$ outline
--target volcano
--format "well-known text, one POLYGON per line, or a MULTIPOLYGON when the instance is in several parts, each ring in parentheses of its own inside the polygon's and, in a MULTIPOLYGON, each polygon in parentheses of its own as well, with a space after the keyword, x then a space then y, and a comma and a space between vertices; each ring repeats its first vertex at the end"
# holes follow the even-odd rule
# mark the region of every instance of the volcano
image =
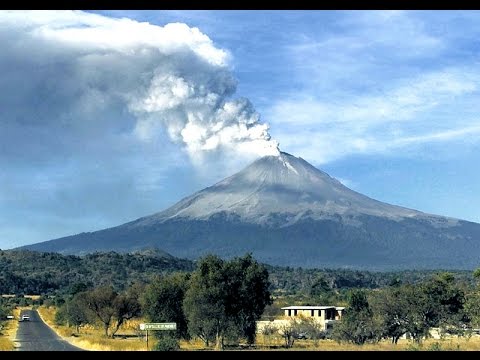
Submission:
POLYGON ((208 253, 214 253, 224 257, 231 257, 251 252, 258 260, 274 265, 312 267, 334 267, 382 270, 451 268, 458 269, 470 269, 478 266, 480 261, 480 224, 426 213, 377 201, 350 189, 301 158, 283 152, 276 156, 262 157, 238 173, 192 195, 163 211, 113 228, 56 239, 22 247, 32 250, 60 252, 66 254, 83 254, 96 251, 112 251, 127 252, 156 247, 177 256, 193 259, 208 253))

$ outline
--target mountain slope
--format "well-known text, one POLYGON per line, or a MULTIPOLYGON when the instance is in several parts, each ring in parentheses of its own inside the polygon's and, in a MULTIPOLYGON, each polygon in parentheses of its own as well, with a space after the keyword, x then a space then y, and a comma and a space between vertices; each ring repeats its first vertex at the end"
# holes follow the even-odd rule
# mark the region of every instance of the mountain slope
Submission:
POLYGON ((196 219, 206 219, 212 215, 224 211, 238 215, 243 221, 264 224, 272 213, 281 214, 292 214, 296 215, 294 222, 308 211, 309 217, 322 218, 331 214, 353 214, 360 213, 395 218, 417 216, 419 212, 383 203, 372 199, 348 189, 338 181, 327 174, 315 168, 301 158, 297 158, 287 153, 282 152, 280 156, 267 156, 258 160, 242 171, 181 201, 169 209, 154 216, 146 218, 144 223, 150 221, 163 221, 177 217, 184 217, 196 219))
POLYGON ((26 246, 28 249, 76 254, 107 250, 129 251, 156 246, 178 257, 194 258, 212 251, 222 256, 235 256, 250 251, 259 259, 272 264, 311 267, 351 267, 375 269, 430 268, 472 268, 478 266, 480 251, 480 224, 425 213, 380 202, 349 189, 333 178, 301 159, 282 152, 279 156, 262 157, 240 172, 184 199, 164 211, 112 228, 90 233, 86 233, 26 246))

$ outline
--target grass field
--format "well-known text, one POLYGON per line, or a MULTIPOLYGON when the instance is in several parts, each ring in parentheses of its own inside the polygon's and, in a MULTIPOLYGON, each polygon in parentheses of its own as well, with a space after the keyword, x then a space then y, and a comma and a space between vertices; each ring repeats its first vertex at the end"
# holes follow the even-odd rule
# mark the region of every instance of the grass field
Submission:
POLYGON ((12 312, 16 319, 14 320, 7 321, 3 323, 5 327, 1 330, 0 341, 0 351, 9 351, 14 350, 14 344, 13 339, 15 339, 16 332, 18 327, 18 320, 20 313, 20 309, 16 309, 12 312))
MULTIPOLYGON (((400 340, 396 346, 389 341, 382 341, 376 344, 357 345, 345 343, 340 343, 330 340, 320 340, 316 342, 309 340, 296 340, 293 347, 285 350, 283 338, 275 335, 265 336, 258 334, 256 346, 248 348, 254 350, 293 351, 297 350, 314 351, 423 351, 438 350, 480 351, 480 336, 464 337, 456 337, 441 339, 426 339, 420 344, 416 344, 409 340, 400 340)), ((89 326, 81 328, 79 335, 71 336, 76 333, 74 327, 58 326, 54 324, 55 308, 40 307, 38 311, 46 323, 50 325, 59 335, 72 344, 87 350, 114 351, 147 351, 145 339, 139 337, 138 326, 141 321, 130 321, 119 330, 117 337, 113 339, 104 337, 102 329, 89 326)), ((181 350, 193 351, 198 350, 213 350, 213 345, 207 349, 201 340, 180 340, 180 346, 181 350)), ((149 343, 150 350, 154 347, 155 339, 151 337, 149 343)))
MULTIPOLYGON (((60 326, 56 325, 54 321, 56 309, 52 307, 38 307, 38 311, 44 321, 55 330, 57 334, 73 345, 86 350, 109 351, 146 351, 146 343, 144 339, 139 337, 138 329, 140 321, 130 321, 123 325, 117 334, 115 338, 105 338, 103 329, 87 326, 81 327, 79 335, 77 335, 74 327, 60 326)), ((150 350, 154 345, 154 339, 150 337, 149 344, 150 350)))
MULTIPOLYGON (((287 349, 283 348, 284 342, 282 336, 271 336, 265 337, 259 333, 255 347, 244 347, 245 349, 269 351, 293 351, 297 350, 308 351, 439 351, 443 350, 448 351, 480 351, 480 336, 438 339, 426 339, 420 344, 416 344, 409 340, 399 340, 397 345, 385 340, 375 344, 356 345, 347 343, 341 343, 331 340, 320 340, 316 342, 309 340, 297 340, 294 344, 293 348, 287 349)), ((201 340, 186 341, 182 340, 180 346, 182 350, 212 350, 212 347, 207 349, 201 340)))
MULTIPOLYGON (((440 339, 434 339, 430 338, 425 340, 420 344, 416 344, 409 340, 400 339, 397 345, 393 344, 389 341, 385 340, 375 344, 358 345, 346 343, 341 343, 331 340, 320 340, 315 343, 311 340, 299 340, 295 341, 294 346, 291 350, 335 351, 428 351, 433 350, 438 351, 443 350, 450 351, 454 350, 465 351, 480 351, 480 336, 473 336, 471 337, 456 337, 440 339)), ((283 343, 283 339, 279 336, 271 337, 273 336, 265 337, 262 335, 258 335, 256 348, 264 350, 278 350, 276 349, 287 350, 282 347, 283 343)))

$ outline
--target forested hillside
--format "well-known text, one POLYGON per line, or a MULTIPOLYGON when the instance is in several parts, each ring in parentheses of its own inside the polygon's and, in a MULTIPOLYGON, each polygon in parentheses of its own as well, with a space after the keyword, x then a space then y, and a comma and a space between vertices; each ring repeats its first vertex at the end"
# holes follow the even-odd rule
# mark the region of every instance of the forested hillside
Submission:
POLYGON ((0 251, 0 294, 42 294, 51 293, 57 290, 67 289, 75 284, 82 283, 88 286, 111 285, 120 290, 125 288, 128 284, 134 281, 147 282, 153 275, 177 271, 191 271, 195 268, 193 262, 176 258, 164 252, 157 250, 151 250, 130 254, 121 254, 113 252, 105 253, 95 253, 83 256, 67 256, 56 253, 45 253, 23 250, 0 251))
MULTIPOLYGON (((270 276, 270 281, 275 289, 285 294, 291 294, 308 293, 313 290, 320 284, 331 289, 348 289, 355 288, 374 289, 402 283, 417 283, 429 278, 438 273, 442 272, 442 269, 434 270, 408 270, 384 272, 377 272, 360 270, 342 269, 313 269, 273 266, 267 266, 270 276)), ((461 270, 453 271, 449 270, 459 282, 473 283, 472 271, 461 270)))
MULTIPOLYGON (((134 253, 119 253, 113 252, 88 254, 84 256, 63 255, 56 253, 45 253, 26 250, 0 250, 0 294, 49 294, 57 292, 68 292, 70 287, 82 283, 89 287, 96 287, 102 285, 111 285, 118 290, 123 290, 134 282, 149 282, 153 276, 179 271, 192 272, 196 265, 195 261, 177 258, 157 249, 153 249, 134 253)), ((342 269, 310 269, 274 266, 267 265, 272 291, 279 294, 309 294, 320 287, 326 287, 333 290, 338 289, 363 288, 371 289, 380 288, 396 283, 415 283, 433 275, 437 271, 415 271, 377 272, 342 269)), ((470 271, 449 271, 454 274, 457 280, 471 283, 473 278, 470 271)))

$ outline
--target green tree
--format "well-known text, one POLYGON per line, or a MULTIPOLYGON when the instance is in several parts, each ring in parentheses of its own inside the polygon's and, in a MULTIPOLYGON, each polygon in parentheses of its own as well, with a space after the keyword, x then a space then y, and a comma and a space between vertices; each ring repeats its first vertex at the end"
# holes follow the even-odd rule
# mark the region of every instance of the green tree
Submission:
POLYGON ((212 255, 208 255, 199 260, 196 272, 195 270, 190 279, 188 288, 185 294, 184 305, 184 309, 189 325, 189 330, 192 335, 197 336, 205 342, 207 347, 211 341, 215 341, 217 349, 223 348, 224 335, 231 324, 225 310, 226 304, 226 298, 225 294, 226 288, 225 279, 223 271, 224 262, 219 257, 212 255))
POLYGON ((439 327, 445 331, 452 329, 458 329, 466 320, 464 309, 465 296, 463 291, 455 283, 453 276, 449 273, 441 273, 427 280, 415 285, 403 285, 385 290, 379 294, 380 299, 376 302, 375 311, 381 316, 384 336, 391 337, 394 343, 406 332, 418 343, 422 338, 428 336, 431 327, 439 327))
POLYGON ((428 297, 424 291, 421 285, 409 285, 404 286, 402 289, 402 297, 403 295, 406 310, 405 327, 408 333, 415 342, 419 343, 423 337, 427 336, 428 333, 431 326, 431 322, 427 320, 427 311, 430 306, 428 297))
POLYGON ((226 310, 227 316, 232 319, 238 327, 239 335, 245 338, 249 344, 255 343, 256 327, 256 321, 259 320, 266 306, 272 304, 271 295, 269 289, 270 284, 268 280, 268 271, 254 259, 250 253, 242 257, 235 258, 230 261, 225 263, 224 269, 227 289, 226 310))
POLYGON ((156 322, 174 322, 178 325, 176 333, 177 337, 188 338, 187 321, 183 309, 183 303, 190 275, 183 273, 176 273, 162 277, 157 276, 147 287, 142 298, 142 306, 143 312, 149 321, 156 322))
POLYGON ((229 261, 224 261, 217 256, 209 255, 200 260, 197 269, 191 276, 188 289, 185 294, 184 309, 188 321, 190 334, 200 337, 207 345, 215 339, 216 349, 222 349, 226 338, 233 339, 244 336, 249 342, 253 342, 255 338, 256 322, 264 311, 266 305, 271 304, 267 270, 248 254, 243 257, 235 258, 229 261))
POLYGON ((480 289, 475 289, 467 294, 466 299, 465 308, 466 314, 469 320, 470 324, 473 328, 480 328, 480 289))
POLYGON ((60 307, 55 316, 55 322, 58 324, 65 324, 65 323, 69 326, 75 326, 76 331, 78 334, 81 326, 89 322, 86 303, 84 297, 84 293, 79 293, 71 299, 66 302, 62 307, 60 307))
POLYGON ((124 293, 119 295, 115 298, 113 306, 114 308, 114 313, 115 325, 111 335, 113 338, 117 332, 124 322, 140 315, 141 313, 141 307, 139 299, 140 296, 143 292, 143 287, 139 284, 134 284, 124 293))
POLYGON ((329 285, 324 276, 320 275, 313 283, 310 289, 309 294, 312 300, 315 305, 327 305, 332 302, 335 295, 332 289, 329 285))
MULTIPOLYGON (((0 324, 6 320, 6 316, 9 315, 9 310, 4 302, 2 298, 0 298, 0 324)), ((0 325, 0 329, 1 331, 1 327, 0 325)))
POLYGON ((423 295, 423 314, 428 327, 439 327, 444 330, 451 328, 457 328, 463 324, 465 320, 464 306, 465 302, 465 295, 462 289, 459 288, 455 282, 454 276, 450 273, 441 273, 423 283, 421 287, 423 295))
POLYGON ((75 283, 69 287, 68 292, 69 294, 73 296, 81 292, 84 292, 88 290, 89 286, 86 284, 82 282, 77 282, 75 283))
MULTIPOLYGON (((480 328, 480 284, 477 284, 476 288, 473 289, 466 295, 465 310, 471 326, 475 328, 480 328)), ((474 279, 480 280, 480 268, 477 268, 473 273, 474 279)))
POLYGON ((331 289, 324 277, 323 275, 320 275, 314 282, 311 287, 310 291, 310 295, 313 296, 320 296, 331 291, 331 289))
POLYGON ((381 326, 379 323, 377 316, 375 316, 370 306, 365 292, 361 290, 353 290, 350 294, 348 305, 341 321, 334 328, 333 333, 333 337, 339 341, 346 341, 361 345, 367 342, 375 342, 379 340, 381 336, 381 326))
POLYGON ((392 286, 374 294, 371 302, 373 311, 380 316, 383 337, 391 338, 392 343, 397 344, 398 340, 407 332, 407 325, 410 311, 411 311, 408 297, 405 287, 397 285, 396 283, 392 286))
POLYGON ((115 305, 115 301, 118 295, 111 286, 103 286, 95 289, 91 291, 83 293, 85 301, 86 307, 90 310, 94 317, 101 322, 104 328, 105 336, 108 337, 109 335, 108 331, 112 323, 117 312, 115 305))
POLYGON ((478 268, 474 270, 473 275, 475 279, 480 279, 480 268, 478 268))

